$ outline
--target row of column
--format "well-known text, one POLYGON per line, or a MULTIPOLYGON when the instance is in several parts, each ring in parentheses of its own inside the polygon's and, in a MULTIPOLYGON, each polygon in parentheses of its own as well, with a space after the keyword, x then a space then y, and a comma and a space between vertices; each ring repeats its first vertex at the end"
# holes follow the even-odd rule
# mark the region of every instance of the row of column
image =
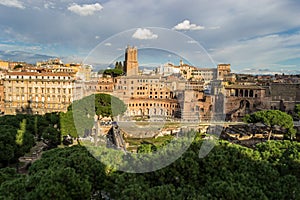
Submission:
POLYGON ((253 99, 254 95, 254 91, 253 90, 245 89, 235 89, 235 96, 238 97, 249 97, 251 98, 252 97, 253 99))

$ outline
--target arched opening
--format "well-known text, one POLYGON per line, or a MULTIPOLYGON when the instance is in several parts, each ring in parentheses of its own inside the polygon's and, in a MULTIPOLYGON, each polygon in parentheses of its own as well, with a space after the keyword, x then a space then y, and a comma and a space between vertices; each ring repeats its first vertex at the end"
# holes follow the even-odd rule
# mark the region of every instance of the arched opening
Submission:
POLYGON ((246 101, 246 109, 250 109, 250 102, 248 101, 246 101))
POLYGON ((235 89, 235 96, 238 97, 239 96, 238 91, 238 89, 235 89))
POLYGON ((246 109, 250 109, 251 104, 250 103, 250 102, 246 100, 242 100, 241 102, 240 100, 240 107, 238 108, 242 109, 245 108, 246 109))
POLYGON ((250 90, 249 95, 249 97, 253 97, 253 90, 250 90))
POLYGON ((240 97, 243 97, 244 93, 242 89, 240 91, 240 97))
POLYGON ((279 110, 285 112, 286 111, 286 107, 282 99, 281 101, 280 99, 279 110))
POLYGON ((249 93, 249 91, 247 90, 245 90, 245 97, 248 97, 249 93))
POLYGON ((138 111, 138 115, 142 115, 142 109, 139 109, 138 111))

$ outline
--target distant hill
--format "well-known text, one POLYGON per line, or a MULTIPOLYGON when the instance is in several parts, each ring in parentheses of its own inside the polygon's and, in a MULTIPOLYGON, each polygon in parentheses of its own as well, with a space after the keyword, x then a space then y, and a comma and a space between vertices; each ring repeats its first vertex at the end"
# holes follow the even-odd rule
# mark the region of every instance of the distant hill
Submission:
POLYGON ((0 50, 0 58, 1 60, 16 61, 23 61, 29 63, 34 64, 38 61, 47 60, 51 58, 54 58, 55 56, 44 55, 42 54, 37 54, 29 52, 21 51, 6 51, 0 50))

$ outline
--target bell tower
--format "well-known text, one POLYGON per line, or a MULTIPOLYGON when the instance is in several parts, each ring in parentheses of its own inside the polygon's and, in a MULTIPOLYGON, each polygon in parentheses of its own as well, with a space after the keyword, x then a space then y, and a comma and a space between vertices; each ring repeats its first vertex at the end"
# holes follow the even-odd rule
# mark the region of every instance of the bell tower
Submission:
POLYGON ((129 76, 138 75, 139 68, 138 67, 137 49, 138 48, 134 47, 127 46, 125 54, 124 68, 125 70, 126 76, 129 76))

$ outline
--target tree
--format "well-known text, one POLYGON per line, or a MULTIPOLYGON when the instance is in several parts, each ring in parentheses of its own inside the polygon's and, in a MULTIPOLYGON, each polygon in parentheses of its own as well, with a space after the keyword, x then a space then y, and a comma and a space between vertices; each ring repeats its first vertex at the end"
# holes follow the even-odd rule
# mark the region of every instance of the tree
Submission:
POLYGON ((137 152, 140 153, 149 153, 157 150, 157 147, 155 145, 147 143, 143 143, 137 148, 137 152))
POLYGON ((17 131, 14 127, 8 126, 0 126, 0 163, 1 161, 2 165, 7 166, 10 162, 14 160, 17 146, 16 148, 15 136, 17 131))
POLYGON ((48 148, 54 148, 58 146, 61 142, 61 136, 60 132, 56 129, 50 126, 45 129, 44 130, 42 134, 43 141, 48 145, 48 148))
POLYGON ((95 97, 95 104, 96 114, 105 117, 105 116, 108 117, 116 116, 122 114, 127 110, 126 106, 123 101, 116 97, 111 95, 105 94, 96 94, 95 97))
POLYGON ((102 73, 105 75, 111 75, 113 77, 121 76, 123 74, 123 70, 121 69, 107 69, 102 73))
POLYGON ((13 200, 26 199, 24 198, 25 196, 27 191, 26 190, 26 177, 24 176, 20 176, 17 178, 13 178, 15 179, 5 181, 4 183, 0 185, 0 199, 6 199, 13 200))
POLYGON ((300 104, 297 104, 295 107, 295 112, 297 116, 298 119, 300 119, 300 104))
POLYGON ((123 70, 122 62, 120 60, 118 63, 118 60, 115 64, 115 69, 123 70))
POLYGON ((275 125, 279 126, 286 129, 287 130, 285 136, 287 138, 292 139, 295 137, 296 131, 293 127, 294 126, 292 117, 286 113, 278 110, 268 110, 264 111, 259 111, 252 114, 251 115, 247 114, 244 118, 243 120, 248 123, 256 123, 260 122, 264 124, 266 126, 270 128, 270 130, 268 136, 268 141, 270 138, 275 125))
POLYGON ((19 69, 24 67, 20 64, 16 64, 18 65, 15 65, 13 69, 19 69))
POLYGON ((61 135, 64 136, 70 135, 71 136, 75 138, 79 137, 78 136, 76 128, 74 123, 73 112, 71 109, 70 111, 69 111, 65 113, 60 113, 60 119, 61 135))
POLYGON ((86 177, 81 177, 73 168, 68 167, 64 168, 60 168, 54 169, 42 170, 35 174, 30 177, 27 184, 32 185, 31 191, 26 194, 26 199, 44 199, 48 200, 55 199, 90 199, 90 194, 91 186, 86 177))

